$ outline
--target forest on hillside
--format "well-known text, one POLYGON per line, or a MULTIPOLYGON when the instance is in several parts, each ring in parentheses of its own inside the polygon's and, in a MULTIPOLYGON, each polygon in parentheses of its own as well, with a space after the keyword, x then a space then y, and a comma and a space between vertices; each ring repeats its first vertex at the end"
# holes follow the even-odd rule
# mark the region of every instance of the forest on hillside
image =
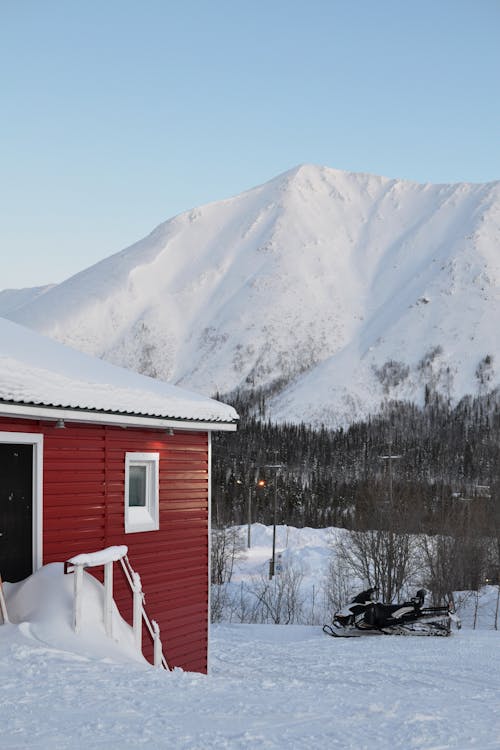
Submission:
POLYGON ((298 527, 342 527, 354 530, 384 528, 406 533, 448 534, 458 539, 494 538, 500 561, 500 395, 496 391, 486 395, 465 398, 453 407, 438 395, 430 395, 423 409, 411 403, 393 402, 384 405, 379 415, 345 429, 312 429, 305 425, 276 425, 255 416, 255 400, 251 394, 238 394, 230 400, 241 415, 237 433, 217 433, 213 435, 212 517, 215 528, 246 523, 250 520, 264 524, 284 523, 298 527))

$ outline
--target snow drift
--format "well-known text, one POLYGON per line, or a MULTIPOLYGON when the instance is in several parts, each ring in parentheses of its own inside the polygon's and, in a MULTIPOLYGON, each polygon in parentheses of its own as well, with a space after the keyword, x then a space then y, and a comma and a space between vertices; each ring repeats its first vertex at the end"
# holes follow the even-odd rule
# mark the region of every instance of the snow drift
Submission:
POLYGON ((65 651, 78 656, 93 659, 112 659, 119 662, 134 662, 148 666, 147 662, 135 648, 132 628, 124 621, 115 605, 113 605, 113 638, 108 637, 105 632, 103 614, 104 588, 94 577, 84 571, 82 597, 82 625, 80 634, 73 631, 74 575, 64 575, 64 563, 53 563, 42 567, 31 576, 17 584, 3 583, 11 625, 4 627, 18 630, 34 644, 65 651))

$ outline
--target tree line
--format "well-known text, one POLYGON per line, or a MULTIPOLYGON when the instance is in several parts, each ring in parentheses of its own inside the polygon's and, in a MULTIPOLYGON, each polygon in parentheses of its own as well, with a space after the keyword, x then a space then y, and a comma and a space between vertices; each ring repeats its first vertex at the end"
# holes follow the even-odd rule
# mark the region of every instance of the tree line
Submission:
POLYGON ((275 503, 277 523, 316 527, 335 526, 361 532, 375 529, 392 535, 427 534, 433 536, 432 559, 428 561, 437 579, 446 579, 444 586, 455 588, 476 588, 480 579, 498 577, 500 554, 500 396, 495 392, 475 397, 468 396, 453 406, 437 394, 428 394, 423 408, 408 402, 387 402, 378 415, 344 429, 314 429, 304 424, 273 424, 256 417, 252 394, 238 394, 232 401, 241 416, 238 433, 219 433, 213 437, 212 516, 216 527, 246 524, 250 505, 252 522, 273 524, 275 503), (454 569, 454 580, 442 572, 448 566, 454 569))

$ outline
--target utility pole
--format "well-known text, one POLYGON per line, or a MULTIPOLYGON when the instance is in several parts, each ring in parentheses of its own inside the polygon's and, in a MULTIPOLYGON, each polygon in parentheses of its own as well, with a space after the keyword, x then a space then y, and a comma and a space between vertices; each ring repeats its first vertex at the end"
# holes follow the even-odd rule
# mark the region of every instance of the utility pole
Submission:
POLYGON ((275 561, 276 539, 277 512, 277 469, 274 475, 274 502, 273 525, 273 532, 272 553, 272 557, 269 575, 269 578, 272 579, 275 573, 275 561))
MULTIPOLYGON (((249 488, 248 502, 247 513, 247 548, 250 549, 251 547, 251 536, 252 514, 252 483, 250 483, 249 488)), ((256 483, 257 489, 265 486, 267 482, 263 479, 259 479, 256 483)), ((258 509, 258 502, 257 507, 258 509)))
POLYGON ((252 497, 251 499, 252 489, 250 484, 249 488, 248 503, 248 510, 247 521, 248 525, 247 530, 247 548, 250 549, 251 545, 251 505, 252 497))
POLYGON ((380 460, 387 460, 388 462, 389 491, 389 505, 391 512, 393 505, 393 486, 392 463, 393 459, 399 459, 403 457, 402 455, 392 454, 392 437, 389 437, 388 444, 388 454, 379 456, 380 460))
MULTIPOLYGON (((275 470, 274 479, 274 498, 273 521, 273 530, 272 553, 269 569, 269 578, 271 581, 275 574, 276 546, 276 537, 277 515, 278 506, 277 499, 277 478, 278 470, 284 467, 284 464, 275 463, 266 465, 263 468, 275 470)), ((277 458, 277 451, 275 451, 275 455, 277 458)))
POLYGON ((395 516, 393 501, 393 486, 392 463, 393 460, 402 458, 403 455, 393 454, 392 449, 392 435, 389 435, 388 444, 388 455, 378 456, 382 460, 388 461, 388 472, 389 490, 388 511, 386 521, 388 524, 387 530, 383 534, 383 542, 385 563, 387 568, 386 575, 382 577, 382 582, 383 595, 387 595, 387 600, 390 601, 393 595, 393 588, 397 575, 396 571, 398 558, 397 547, 397 536, 398 520, 395 516))

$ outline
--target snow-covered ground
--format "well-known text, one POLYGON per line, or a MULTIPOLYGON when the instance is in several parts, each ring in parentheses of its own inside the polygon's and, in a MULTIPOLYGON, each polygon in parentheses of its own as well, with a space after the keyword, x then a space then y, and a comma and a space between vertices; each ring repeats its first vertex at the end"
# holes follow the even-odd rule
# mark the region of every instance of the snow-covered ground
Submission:
MULTIPOLYGON (((500 749, 500 634, 486 625, 475 630, 466 627, 447 638, 410 638, 384 637, 337 641, 322 634, 320 626, 220 624, 212 626, 209 677, 177 670, 170 673, 150 667, 135 655, 127 626, 116 617, 115 643, 106 638, 99 605, 100 587, 86 575, 86 626, 79 636, 71 632, 71 582, 58 565, 47 566, 24 583, 5 587, 9 612, 14 624, 0 626, 0 749, 5 750, 35 748, 84 750, 146 747, 189 750, 275 748, 296 750, 326 748, 414 748, 420 750, 500 749)), ((314 560, 322 560, 319 542, 326 532, 288 530, 289 549, 298 558, 301 539, 303 554, 312 572, 314 560)), ((255 528, 255 545, 247 560, 254 573, 268 556, 269 530, 255 528)))
MULTIPOLYGON (((276 528, 276 560, 282 563, 283 570, 290 569, 300 576, 300 588, 297 598, 300 602, 300 611, 295 621, 301 624, 317 624, 331 620, 331 607, 325 589, 325 581, 336 545, 349 532, 336 528, 298 528, 279 524, 276 528)), ((260 582, 267 577, 272 550, 273 529, 262 524, 253 524, 251 528, 251 547, 247 550, 247 525, 238 528, 245 545, 244 557, 236 560, 231 582, 227 588, 229 597, 236 601, 236 605, 226 618, 237 622, 240 614, 238 603, 243 593, 258 589, 260 582)), ((496 621, 500 628, 499 593, 496 586, 485 586, 478 592, 455 592, 455 605, 464 627, 474 627, 484 629, 493 629, 496 621)), ((423 573, 417 569, 407 588, 406 596, 410 597, 425 585, 423 573)), ((368 582, 350 578, 347 588, 350 598, 368 586, 368 582)), ((249 598, 256 598, 251 592, 249 598)))

